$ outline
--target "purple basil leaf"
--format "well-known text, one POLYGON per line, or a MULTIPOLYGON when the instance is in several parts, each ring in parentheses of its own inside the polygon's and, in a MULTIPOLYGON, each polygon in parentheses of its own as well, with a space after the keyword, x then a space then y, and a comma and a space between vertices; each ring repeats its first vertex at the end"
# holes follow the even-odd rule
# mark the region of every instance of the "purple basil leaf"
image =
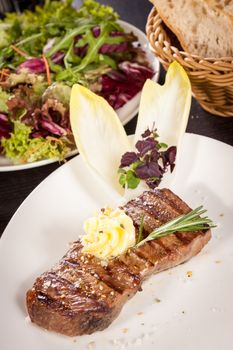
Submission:
POLYGON ((150 157, 151 161, 156 161, 157 162, 159 158, 159 153, 157 149, 156 148, 152 150, 151 153, 150 157))
POLYGON ((166 167, 169 165, 171 166, 171 172, 174 168, 173 164, 174 165, 176 157, 176 150, 177 150, 175 146, 170 146, 166 151, 160 152, 161 157, 163 162, 163 166, 166 167))
POLYGON ((136 144, 135 146, 139 152, 141 156, 145 155, 148 151, 153 150, 156 146, 157 142, 152 138, 150 137, 145 140, 139 140, 136 144))
POLYGON ((142 138, 146 138, 150 136, 151 135, 151 131, 149 129, 149 128, 146 130, 145 131, 142 135, 141 134, 142 138))
POLYGON ((158 164, 159 163, 151 162, 150 163, 141 165, 136 168, 135 171, 136 175, 141 179, 148 179, 152 177, 161 177, 162 175, 161 171, 158 164))
POLYGON ((150 179, 146 180, 146 182, 149 188, 154 189, 160 184, 161 180, 161 178, 157 178, 159 179, 153 180, 150 179))
POLYGON ((172 146, 170 147, 169 147, 167 151, 168 155, 169 164, 171 165, 172 163, 173 165, 176 159, 176 154, 177 150, 176 146, 172 146))
POLYGON ((39 73, 37 74, 43 73, 46 71, 45 64, 43 60, 44 59, 35 58, 31 58, 33 59, 29 59, 22 63, 17 67, 17 72, 19 72, 23 69, 25 68, 29 70, 29 72, 34 73, 39 73))
POLYGON ((128 166, 135 162, 137 159, 138 161, 138 157, 135 152, 127 152, 122 156, 121 161, 120 167, 123 167, 128 166))
POLYGON ((172 173, 175 167, 175 164, 170 164, 170 172, 172 173))
POLYGON ((100 26, 96 26, 91 29, 92 31, 92 33, 95 38, 99 37, 99 36, 101 32, 100 26))

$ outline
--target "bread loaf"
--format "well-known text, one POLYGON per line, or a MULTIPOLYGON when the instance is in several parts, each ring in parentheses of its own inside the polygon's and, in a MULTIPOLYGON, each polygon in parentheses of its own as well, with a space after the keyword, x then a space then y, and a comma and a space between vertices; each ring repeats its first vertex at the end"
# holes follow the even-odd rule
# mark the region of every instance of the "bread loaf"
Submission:
POLYGON ((233 0, 205 0, 209 5, 210 6, 214 8, 215 10, 222 11, 233 19, 233 0))
POLYGON ((164 22, 177 37, 183 49, 191 54, 195 54, 206 58, 208 57, 212 57, 216 58, 228 56, 233 56, 233 20, 230 15, 233 14, 233 1, 229 0, 161 0, 151 0, 155 6, 159 14, 164 22), (227 6, 223 5, 227 2, 227 6))

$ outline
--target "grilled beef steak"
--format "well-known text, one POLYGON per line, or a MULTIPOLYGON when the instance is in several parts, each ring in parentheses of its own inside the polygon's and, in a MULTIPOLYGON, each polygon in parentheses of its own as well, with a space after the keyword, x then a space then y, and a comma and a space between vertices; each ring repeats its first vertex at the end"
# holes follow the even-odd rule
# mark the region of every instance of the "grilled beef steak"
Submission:
MULTIPOLYGON (((32 321, 43 328, 70 336, 88 334, 105 329, 118 315, 126 301, 134 295, 141 287, 142 281, 152 274, 180 264, 197 254, 209 240, 211 236, 210 230, 203 231, 176 233, 146 243, 138 248, 132 248, 120 256, 109 261, 108 265, 103 264, 100 260, 91 255, 81 253, 82 246, 80 241, 74 243, 72 247, 57 265, 37 278, 32 288, 27 293, 27 305, 29 314, 32 321)), ((145 192, 140 196, 126 204, 123 209, 132 219, 137 230, 144 214, 144 236, 148 235, 153 229, 184 213, 188 213, 191 209, 182 200, 168 189, 157 190, 145 192)))

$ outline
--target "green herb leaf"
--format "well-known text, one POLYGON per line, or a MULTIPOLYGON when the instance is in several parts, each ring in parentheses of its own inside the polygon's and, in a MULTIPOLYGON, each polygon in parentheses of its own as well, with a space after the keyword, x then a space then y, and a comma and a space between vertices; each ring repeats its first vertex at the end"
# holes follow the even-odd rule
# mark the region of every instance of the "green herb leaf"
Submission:
POLYGON ((158 150, 162 148, 168 148, 168 145, 165 143, 161 142, 157 144, 157 148, 158 150))
POLYGON ((127 182, 126 179, 126 173, 122 173, 119 178, 119 182, 122 187, 125 188, 127 182))
POLYGON ((73 38, 79 34, 83 33, 84 32, 88 29, 91 27, 89 26, 85 25, 80 27, 69 31, 65 36, 52 47, 46 55, 46 57, 51 57, 52 55, 60 50, 64 49, 68 49, 72 43, 73 38))
POLYGON ((118 171, 119 175, 120 173, 119 181, 120 185, 124 188, 126 188, 135 189, 138 185, 140 181, 140 179, 136 177, 136 176, 133 170, 129 170, 127 171, 123 169, 120 168, 118 171))
POLYGON ((191 211, 187 214, 182 215, 164 224, 157 228, 148 235, 145 239, 140 241, 136 246, 140 246, 146 242, 152 240, 166 236, 175 232, 191 232, 201 230, 206 230, 210 228, 216 227, 211 220, 207 217, 199 217, 207 211, 202 207, 204 206, 199 206, 199 207, 191 211))
POLYGON ((132 170, 128 170, 126 174, 126 181, 127 187, 131 189, 135 189, 138 185, 140 181, 140 179, 136 177, 134 172, 132 170))
POLYGON ((136 160, 136 161, 132 163, 130 167, 131 167, 132 170, 135 170, 138 166, 143 164, 144 163, 140 160, 136 160))

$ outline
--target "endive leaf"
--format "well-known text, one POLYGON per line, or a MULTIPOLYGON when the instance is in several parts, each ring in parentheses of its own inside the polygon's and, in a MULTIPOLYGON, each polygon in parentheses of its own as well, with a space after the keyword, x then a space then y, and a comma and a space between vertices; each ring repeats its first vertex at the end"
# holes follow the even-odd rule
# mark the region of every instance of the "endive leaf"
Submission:
POLYGON ((121 157, 125 152, 130 150, 131 146, 125 131, 116 113, 106 100, 80 85, 75 84, 72 89, 71 93, 70 108, 70 114, 71 126, 77 147, 83 159, 89 166, 93 170, 99 175, 115 190, 122 194, 124 193, 124 189, 120 185, 118 179, 118 170, 121 157))
POLYGON ((162 86, 151 80, 147 80, 143 88, 140 102, 139 113, 135 136, 135 144, 141 137, 141 135, 147 128, 152 129, 153 127, 157 128, 160 142, 163 142, 170 146, 176 146, 179 148, 182 137, 186 129, 191 103, 191 87, 189 79, 185 71, 178 62, 174 61, 169 67, 166 75, 165 84, 162 86))

